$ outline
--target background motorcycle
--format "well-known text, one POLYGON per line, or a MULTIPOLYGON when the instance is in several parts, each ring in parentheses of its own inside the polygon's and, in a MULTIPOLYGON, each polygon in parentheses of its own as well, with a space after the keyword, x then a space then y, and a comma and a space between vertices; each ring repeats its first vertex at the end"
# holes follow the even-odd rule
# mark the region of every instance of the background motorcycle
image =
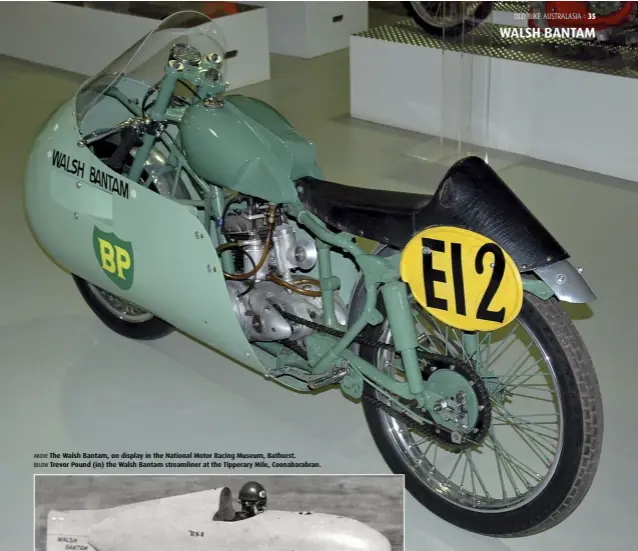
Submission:
POLYGON ((558 301, 589 302, 595 297, 567 253, 485 162, 473 156, 455 163, 432 196, 355 188, 323 180, 313 145, 301 137, 278 111, 245 95, 226 95, 224 39, 210 18, 195 12, 181 12, 174 15, 89 81, 51 116, 34 144, 27 168, 25 202, 29 223, 42 248, 72 275, 87 304, 108 327, 132 339, 156 339, 176 328, 290 389, 306 392, 338 385, 346 396, 363 402, 366 419, 380 451, 394 472, 405 474, 407 489, 428 509, 463 528, 497 536, 527 535, 547 529, 567 517, 587 493, 599 461, 603 428, 601 399, 590 355, 558 301))
POLYGON ((440 2, 402 2, 413 19, 429 34, 444 36, 456 36, 470 31, 484 21, 493 12, 493 2, 438 1, 440 2))
MULTIPOLYGON (((565 27, 576 28, 591 28, 595 30, 597 41, 634 42, 638 11, 638 2, 570 2, 529 2, 529 11, 528 26, 534 28, 561 28, 565 27)), ((470 31, 487 19, 493 10, 493 2, 403 2, 406 8, 413 19, 428 33, 441 36, 454 36, 470 31)))

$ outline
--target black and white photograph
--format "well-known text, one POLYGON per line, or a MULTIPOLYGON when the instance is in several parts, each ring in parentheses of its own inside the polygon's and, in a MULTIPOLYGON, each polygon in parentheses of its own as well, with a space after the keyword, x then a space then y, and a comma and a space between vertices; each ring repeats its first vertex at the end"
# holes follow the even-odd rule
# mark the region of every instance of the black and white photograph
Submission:
POLYGON ((399 475, 298 475, 256 475, 223 475, 185 476, 167 475, 77 475, 73 476, 39 475, 34 476, 35 514, 35 551, 125 551, 134 548, 138 551, 187 551, 193 549, 261 549, 265 551, 288 549, 299 551, 403 551, 404 500, 403 477, 399 475))

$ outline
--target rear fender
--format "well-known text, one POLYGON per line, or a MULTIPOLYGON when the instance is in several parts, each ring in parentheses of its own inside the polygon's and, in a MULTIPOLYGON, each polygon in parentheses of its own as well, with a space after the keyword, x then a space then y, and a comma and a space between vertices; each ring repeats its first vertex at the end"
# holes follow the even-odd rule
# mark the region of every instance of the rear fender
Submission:
POLYGON ((417 217, 416 227, 422 229, 432 226, 453 226, 466 229, 483 235, 498 244, 510 255, 521 273, 533 271, 570 258, 568 253, 489 165, 481 158, 473 156, 460 160, 449 169, 431 201, 417 217))
POLYGON ((458 162, 450 168, 431 201, 419 216, 419 227, 442 225, 461 227, 483 235, 498 243, 513 259, 522 274, 535 274, 539 279, 524 279, 526 290, 543 298, 550 292, 560 300, 573 303, 585 303, 593 301, 596 297, 578 269, 570 262, 568 253, 487 163, 478 157, 468 157, 458 162))

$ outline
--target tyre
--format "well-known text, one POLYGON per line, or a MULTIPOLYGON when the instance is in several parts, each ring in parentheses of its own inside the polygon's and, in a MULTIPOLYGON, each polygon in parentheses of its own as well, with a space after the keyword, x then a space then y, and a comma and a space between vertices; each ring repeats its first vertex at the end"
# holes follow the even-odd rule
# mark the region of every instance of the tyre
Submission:
POLYGON ((169 334, 174 330, 172 326, 129 302, 109 293, 77 276, 72 275, 77 287, 88 306, 107 327, 119 334, 132 339, 141 340, 153 340, 161 338, 169 334))
POLYGON ((493 2, 486 2, 472 3, 469 7, 476 6, 473 13, 468 8, 468 3, 455 1, 451 2, 446 1, 442 2, 403 2, 409 14, 419 26, 429 34, 440 36, 457 36, 469 32, 474 28, 479 25, 491 14, 493 7, 493 2))
MULTIPOLYGON (((154 340, 164 337, 175 330, 172 326, 135 305, 73 274, 74 281, 80 293, 89 307, 106 326, 120 335, 137 340, 154 340)), ((93 149, 94 154, 104 161, 117 149, 117 143, 107 140, 96 143, 93 149)), ((130 156, 126 159, 124 172, 129 168, 133 158, 130 156)), ((159 192, 157 188, 151 186, 152 191, 159 192)))
MULTIPOLYGON (((588 492, 598 465, 602 449, 603 419, 602 401, 591 358, 574 326, 555 299, 544 301, 527 293, 519 317, 502 331, 478 335, 479 348, 469 363, 463 334, 442 324, 413 303, 421 346, 427 350, 457 357, 471 367, 463 374, 456 365, 433 370, 424 364, 424 377, 437 393, 453 398, 458 389, 463 388, 478 412, 475 423, 469 425, 474 438, 462 444, 450 437, 454 433, 429 426, 410 427, 410 420, 389 411, 379 403, 389 404, 388 397, 366 383, 363 404, 366 420, 379 450, 393 471, 405 475, 406 488, 420 503, 445 520, 466 530, 497 537, 520 537, 542 532, 558 524, 571 514, 588 492), (532 360, 522 359, 528 353, 532 360), (519 344, 510 350, 511 343, 519 344)), ((366 346, 360 351, 363 358, 396 378, 402 378, 390 351, 366 346)), ((369 328, 365 337, 387 343, 393 342, 387 321, 377 327, 369 328)), ((442 419, 427 413, 425 419, 442 419)), ((377 307, 384 312, 381 299, 377 307)))

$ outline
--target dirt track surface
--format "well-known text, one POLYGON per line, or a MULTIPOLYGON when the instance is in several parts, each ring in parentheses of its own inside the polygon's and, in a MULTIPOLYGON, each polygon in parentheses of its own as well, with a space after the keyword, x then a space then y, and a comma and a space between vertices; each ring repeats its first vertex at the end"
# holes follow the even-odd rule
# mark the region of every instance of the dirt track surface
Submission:
POLYGON ((403 477, 383 476, 226 476, 222 475, 206 476, 123 476, 104 476, 37 476, 35 487, 35 551, 46 551, 46 523, 49 510, 99 509, 113 507, 154 499, 227 486, 231 488, 234 500, 242 484, 255 479, 265 485, 269 493, 268 509, 296 511, 303 510, 346 516, 358 520, 383 533, 391 542, 393 551, 401 551, 403 547, 403 477))

